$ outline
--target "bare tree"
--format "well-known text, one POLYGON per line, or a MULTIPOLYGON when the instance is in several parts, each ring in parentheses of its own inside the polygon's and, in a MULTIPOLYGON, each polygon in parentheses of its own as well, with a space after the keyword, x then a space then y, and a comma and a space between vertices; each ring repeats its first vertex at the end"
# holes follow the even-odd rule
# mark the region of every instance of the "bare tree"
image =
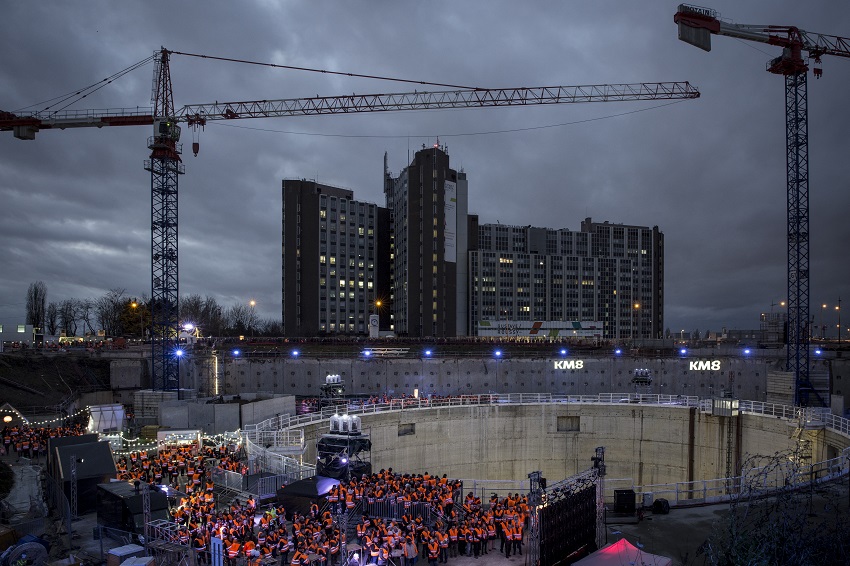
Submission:
POLYGON ((191 323, 201 327, 203 323, 203 312, 204 302, 202 298, 199 294, 192 294, 181 298, 180 303, 180 309, 179 318, 182 323, 191 323))
POLYGON ((258 332, 260 335, 274 337, 279 337, 283 335, 283 328, 281 320, 268 318, 260 320, 258 326, 258 332))
POLYGON ((73 299, 68 299, 60 303, 58 315, 60 328, 64 332, 66 336, 76 336, 78 315, 77 308, 77 301, 73 299))
POLYGON ((80 299, 77 305, 79 318, 83 326, 83 334, 93 334, 95 329, 92 322, 95 312, 95 303, 90 299, 80 299))
POLYGON ((124 330, 121 323, 122 313, 127 307, 128 302, 125 289, 119 289, 115 288, 110 290, 96 301, 95 306, 98 323, 107 336, 119 336, 123 334, 124 330))
POLYGON ((60 309, 58 304, 54 302, 50 302, 47 307, 45 321, 46 332, 48 335, 55 336, 59 330, 59 313, 60 309))
POLYGON ((236 304, 226 309, 224 314, 225 324, 228 332, 235 335, 246 334, 253 319, 252 314, 252 310, 248 305, 240 304, 236 304))
POLYGON ((26 324, 30 325, 43 330, 44 326, 46 311, 46 305, 47 287, 41 280, 30 284, 27 291, 26 302, 26 324))
POLYGON ((180 319, 182 323, 191 323, 200 328, 203 335, 221 335, 224 328, 222 310, 215 298, 209 296, 203 297, 197 294, 193 294, 182 298, 180 304, 180 319))
POLYGON ((222 308, 213 297, 207 296, 204 300, 204 308, 203 308, 205 320, 205 333, 209 335, 218 336, 224 334, 225 326, 222 308))
POLYGON ((731 500, 728 518, 718 524, 715 533, 700 547, 710 565, 723 566, 781 564, 787 566, 818 564, 850 564, 850 534, 848 514, 836 505, 840 488, 835 484, 815 484, 818 474, 807 466, 808 460, 802 448, 779 452, 771 456, 751 456, 746 461, 739 491, 731 500))

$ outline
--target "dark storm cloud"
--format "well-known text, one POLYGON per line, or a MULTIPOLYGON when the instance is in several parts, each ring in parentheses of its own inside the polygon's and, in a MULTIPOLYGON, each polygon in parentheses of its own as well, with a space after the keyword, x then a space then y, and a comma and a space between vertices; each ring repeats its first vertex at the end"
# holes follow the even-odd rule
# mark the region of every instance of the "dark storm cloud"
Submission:
MULTIPOLYGON (((468 172, 471 210, 482 221, 576 229, 583 218, 660 227, 666 238, 666 327, 677 330, 757 327, 759 314, 786 297, 784 81, 763 69, 779 49, 716 36, 709 54, 677 41, 673 2, 516 2, 484 0, 463 2, 209 2, 198 5, 167 2, 9 3, 0 22, 0 110, 15 110, 94 83, 166 47, 178 51, 341 71, 483 87, 596 84, 688 80, 701 89, 701 99, 671 104, 656 102, 374 114, 212 123, 199 136, 201 153, 191 156, 192 131, 183 130, 185 176, 180 178, 180 292, 215 296, 226 305, 255 298, 262 316, 280 316, 280 187, 282 178, 309 178, 354 189, 358 199, 380 203, 384 151, 395 174, 406 164, 410 152, 439 140, 448 145, 453 165, 468 172)), ((25 291, 31 281, 44 280, 51 300, 98 295, 117 286, 136 296, 150 292, 150 195, 145 128, 43 131, 30 143, 0 135, 0 324, 22 322, 25 291)), ((850 61, 826 56, 823 80, 809 79, 812 312, 848 293, 847 212, 850 208, 845 162, 850 143, 844 130, 850 61)), ((433 87, 239 65, 174 55, 171 66, 176 106, 205 102, 424 90, 433 87)), ((840 2, 725 1, 711 6, 738 23, 783 24, 832 35, 850 35, 850 9, 840 2)), ((151 64, 84 98, 75 108, 105 108, 150 105, 151 64)))

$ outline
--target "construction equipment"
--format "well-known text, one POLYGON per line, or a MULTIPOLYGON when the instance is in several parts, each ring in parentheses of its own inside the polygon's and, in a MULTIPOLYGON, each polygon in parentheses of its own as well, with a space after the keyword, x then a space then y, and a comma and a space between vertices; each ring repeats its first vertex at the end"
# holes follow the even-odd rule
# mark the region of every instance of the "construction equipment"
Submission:
MULTIPOLYGON (((0 131, 12 131, 16 138, 31 141, 40 130, 86 127, 153 125, 153 135, 147 140, 151 158, 145 161, 145 169, 151 172, 151 305, 152 381, 153 389, 174 390, 180 388, 178 366, 178 284, 177 207, 178 177, 186 171, 181 159, 180 122, 197 130, 209 121, 260 118, 388 111, 561 104, 585 102, 602 102, 693 99, 699 97, 699 91, 687 82, 679 82, 497 89, 462 88, 458 90, 357 95, 236 102, 221 102, 185 106, 179 110, 174 107, 169 62, 173 52, 163 48, 154 54, 153 108, 98 111, 49 111, 18 113, 0 112, 0 131)), ((199 147, 195 140, 192 151, 197 155, 199 147)), ((200 55, 182 53, 182 55, 210 58, 200 55)), ((420 81, 402 81, 430 85, 420 81)))
POLYGON ((820 405, 827 404, 811 383, 809 376, 810 365, 809 254, 809 225, 807 73, 809 66, 802 56, 805 52, 814 63, 813 73, 816 78, 822 77, 821 55, 850 56, 850 39, 807 32, 792 26, 760 25, 744 25, 721 21, 717 12, 712 9, 681 4, 674 18, 679 30, 679 39, 706 51, 710 51, 712 34, 783 47, 782 55, 769 61, 766 71, 785 76, 787 212, 787 301, 788 309, 787 332, 787 370, 795 375, 795 404, 805 406, 815 402, 820 405))

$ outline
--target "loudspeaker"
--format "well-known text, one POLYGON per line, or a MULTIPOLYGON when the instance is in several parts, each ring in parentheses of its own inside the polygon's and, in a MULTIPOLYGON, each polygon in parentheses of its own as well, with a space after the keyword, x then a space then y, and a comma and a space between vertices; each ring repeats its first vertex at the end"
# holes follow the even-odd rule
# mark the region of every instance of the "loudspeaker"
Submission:
POLYGON ((635 513, 636 503, 636 495, 634 490, 628 489, 623 489, 619 490, 614 490, 614 511, 617 513, 631 514, 635 513))

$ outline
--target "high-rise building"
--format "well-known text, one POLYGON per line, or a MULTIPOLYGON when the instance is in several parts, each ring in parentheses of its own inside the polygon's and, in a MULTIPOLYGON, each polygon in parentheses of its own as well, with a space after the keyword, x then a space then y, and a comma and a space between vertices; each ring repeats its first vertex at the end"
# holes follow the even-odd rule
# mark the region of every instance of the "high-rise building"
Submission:
POLYGON ((382 285, 389 285, 389 272, 378 267, 379 255, 389 255, 389 214, 375 204, 356 201, 351 190, 317 183, 313 181, 287 179, 282 182, 282 308, 284 336, 291 337, 337 334, 362 335, 368 333, 369 314, 374 313, 374 302, 382 285))
POLYGON ((410 164, 395 179, 387 172, 385 159, 385 189, 386 205, 391 217, 392 245, 392 307, 394 329, 397 335, 415 337, 451 337, 468 334, 466 310, 468 227, 468 186, 465 173, 451 169, 446 148, 436 144, 416 152, 410 164))
POLYGON ((527 327, 541 337, 547 334, 535 331, 540 328, 558 330, 558 323, 570 323, 560 329, 575 328, 576 335, 591 336, 599 327, 601 338, 616 340, 632 340, 644 338, 661 338, 663 330, 663 235, 658 228, 594 222, 589 218, 582 222, 581 231, 487 224, 479 226, 477 248, 469 253, 470 275, 469 321, 474 334, 483 334, 480 329, 502 328, 522 335, 521 329, 527 327))

